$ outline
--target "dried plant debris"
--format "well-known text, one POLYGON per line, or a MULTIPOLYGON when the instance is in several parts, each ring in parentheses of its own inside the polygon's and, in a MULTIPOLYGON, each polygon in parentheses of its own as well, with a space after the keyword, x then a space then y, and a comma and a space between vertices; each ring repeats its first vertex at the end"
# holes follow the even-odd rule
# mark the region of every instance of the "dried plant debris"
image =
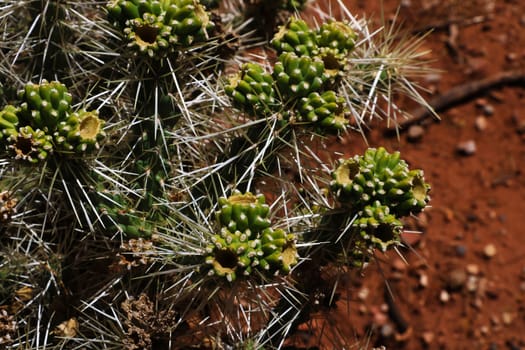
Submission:
POLYGON ((157 310, 154 304, 146 294, 140 294, 137 300, 132 297, 121 303, 121 307, 126 315, 126 319, 124 320, 124 324, 127 329, 127 338, 123 341, 127 350, 152 349, 153 345, 160 339, 169 337, 170 332, 175 328, 176 322, 176 313, 172 310, 157 310))

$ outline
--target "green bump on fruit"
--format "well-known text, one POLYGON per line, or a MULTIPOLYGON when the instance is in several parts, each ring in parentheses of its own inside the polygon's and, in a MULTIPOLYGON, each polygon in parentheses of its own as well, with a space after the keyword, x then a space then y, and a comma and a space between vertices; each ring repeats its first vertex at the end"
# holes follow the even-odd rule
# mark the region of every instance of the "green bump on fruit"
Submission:
POLYGON ((34 130, 31 126, 24 126, 19 128, 16 134, 11 135, 7 138, 8 150, 12 155, 16 159, 27 161, 34 164, 47 159, 48 155, 53 151, 52 138, 43 131, 39 129, 34 130))
POLYGON ((56 130, 59 123, 67 118, 71 110, 72 97, 65 85, 57 81, 49 82, 43 79, 40 84, 36 84, 30 83, 25 85, 24 89, 19 92, 19 98, 21 99, 20 110, 18 114, 20 121, 35 128, 51 134, 56 130))
POLYGON ((282 96, 286 98, 298 98, 307 96, 312 92, 319 91, 328 77, 325 73, 324 63, 320 60, 311 58, 307 56, 298 57, 295 53, 285 52, 279 56, 279 60, 274 67, 273 77, 282 96))
POLYGON ((333 76, 344 70, 348 63, 349 53, 354 49, 357 36, 356 34, 349 24, 341 21, 330 21, 330 22, 322 24, 317 33, 317 41, 318 49, 314 54, 322 59, 328 72, 333 76))
POLYGON ((311 56, 313 52, 317 50, 316 36, 315 32, 310 29, 306 22, 300 19, 292 18, 285 26, 281 26, 280 30, 275 35, 270 44, 277 50, 278 54, 285 52, 292 52, 300 56, 306 55, 307 56, 311 56))
POLYGON ((219 204, 220 208, 216 212, 216 217, 221 227, 225 227, 232 232, 239 231, 244 232, 246 231, 250 233, 250 237, 252 237, 270 226, 270 220, 268 219, 269 211, 269 207, 265 202, 265 198, 263 194, 255 195, 249 192, 243 193, 237 192, 227 198, 223 197, 219 199, 219 204))
POLYGON ((228 85, 225 86, 225 92, 232 98, 235 105, 250 112, 260 116, 265 116, 270 114, 276 109, 277 103, 275 98, 274 83, 271 74, 266 73, 263 67, 255 63, 245 63, 242 67, 239 73, 231 78, 228 85))
POLYGON ((338 201, 350 205, 354 208, 360 210, 366 206, 378 201, 383 205, 388 206, 391 214, 400 217, 417 213, 423 210, 430 198, 428 194, 430 190, 430 185, 424 181, 423 170, 409 170, 407 163, 401 159, 399 152, 389 153, 383 148, 369 148, 363 156, 356 156, 352 158, 340 161, 337 167, 332 173, 331 189, 338 201))
POLYGON ((344 98, 338 97, 334 91, 329 90, 322 93, 314 92, 311 93, 306 97, 301 98, 298 102, 298 121, 303 122, 311 123, 320 127, 320 129, 331 131, 344 131, 347 127, 350 121, 345 117, 344 98))

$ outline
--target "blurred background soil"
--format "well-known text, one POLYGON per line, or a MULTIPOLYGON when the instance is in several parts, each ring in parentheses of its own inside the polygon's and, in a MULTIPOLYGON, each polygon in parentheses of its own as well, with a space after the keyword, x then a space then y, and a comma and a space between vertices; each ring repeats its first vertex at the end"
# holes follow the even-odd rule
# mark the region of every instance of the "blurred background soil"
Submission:
MULTIPOLYGON (((508 72, 514 79, 481 90, 457 104, 446 105, 440 113, 440 121, 426 120, 420 125, 402 128, 399 138, 385 135, 385 123, 377 123, 366 136, 369 146, 384 146, 390 151, 399 150, 411 167, 424 169, 427 181, 432 185, 431 206, 417 218, 407 223, 407 229, 422 233, 405 233, 407 247, 385 255, 379 255, 365 270, 350 272, 339 283, 337 304, 313 315, 290 340, 298 346, 325 349, 357 349, 356 342, 369 348, 385 345, 387 349, 525 349, 525 241, 523 237, 525 222, 525 78, 525 0, 394 0, 376 1, 346 0, 347 6, 353 15, 380 20, 382 12, 387 19, 393 19, 397 10, 403 29, 415 36, 428 33, 421 50, 431 50, 425 58, 432 60, 431 66, 440 70, 421 77, 420 84, 430 91, 423 95, 428 99, 445 94, 453 88, 508 72)), ((359 135, 353 134, 347 138, 335 140, 328 150, 349 156, 362 152, 368 145, 359 135)), ((399 105, 410 111, 414 106, 409 101, 397 100, 399 105)))

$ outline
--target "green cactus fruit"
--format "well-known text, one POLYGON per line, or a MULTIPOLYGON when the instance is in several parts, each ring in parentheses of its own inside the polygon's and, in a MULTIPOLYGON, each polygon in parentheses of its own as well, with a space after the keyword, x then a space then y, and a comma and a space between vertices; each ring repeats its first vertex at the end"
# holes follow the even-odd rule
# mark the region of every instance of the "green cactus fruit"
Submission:
POLYGON ((245 63, 242 67, 239 73, 231 78, 228 85, 225 86, 225 91, 233 100, 235 105, 257 115, 261 116, 270 115, 277 105, 275 97, 275 92, 273 86, 274 81, 271 75, 265 72, 263 67, 255 63, 245 63))
POLYGON ((269 265, 261 264, 268 267, 265 268, 274 272, 274 274, 279 272, 284 274, 288 274, 293 266, 297 264, 298 258, 297 249, 295 243, 296 239, 294 234, 288 233, 281 229, 266 228, 261 235, 261 248, 264 254, 260 261, 266 261, 269 265))
POLYGON ((294 18, 289 21, 286 26, 281 26, 280 30, 275 35, 271 41, 271 45, 277 50, 278 54, 285 52, 292 52, 300 56, 311 56, 312 52, 317 50, 316 36, 315 32, 310 29, 306 22, 300 19, 294 18))
POLYGON ((137 18, 131 19, 127 22, 127 26, 124 30, 124 34, 127 36, 128 42, 128 46, 140 53, 153 58, 154 57, 158 58, 165 57, 169 52, 173 50, 173 45, 170 43, 174 40, 172 36, 172 28, 164 24, 161 17, 150 13, 145 13, 142 18, 137 18))
POLYGON ((0 111, 0 140, 5 139, 18 133, 17 129, 19 122, 17 115, 19 109, 12 105, 6 105, 3 110, 0 111))
POLYGON ((345 116, 344 103, 344 98, 338 97, 334 91, 329 90, 322 93, 314 92, 310 93, 307 97, 300 98, 297 109, 299 113, 297 120, 301 122, 313 123, 323 129, 327 130, 344 131, 350 122, 345 116))
POLYGON ((220 209, 216 211, 216 217, 219 224, 231 231, 249 232, 249 237, 252 238, 270 226, 270 220, 268 219, 269 211, 269 207, 265 202, 265 198, 263 194, 255 195, 249 192, 243 194, 239 192, 236 192, 228 198, 222 197, 219 200, 220 209))
POLYGON ((349 204, 356 209, 361 209, 377 200, 383 205, 388 206, 391 214, 400 217, 420 212, 425 207, 429 200, 430 185, 425 182, 422 170, 409 170, 407 163, 401 159, 399 152, 389 153, 383 148, 369 148, 363 156, 356 156, 350 159, 342 160, 332 174, 331 189, 338 201, 349 204))
POLYGON ((46 159, 49 153, 53 152, 52 137, 39 129, 33 130, 32 126, 24 126, 19 128, 17 133, 9 136, 7 139, 8 149, 14 159, 24 160, 34 164, 46 159))
POLYGON ((298 98, 307 96, 312 92, 319 91, 328 77, 325 73, 324 64, 322 61, 305 56, 298 57, 295 53, 285 52, 279 56, 279 60, 274 67, 273 77, 282 96, 286 98, 298 98))
POLYGON ((208 32, 214 27, 214 23, 210 19, 210 17, 204 6, 197 0, 173 0, 171 5, 167 8, 166 18, 170 21, 169 23, 173 28, 179 44, 186 46, 191 45, 195 43, 204 41, 208 39, 208 32))
POLYGON ((206 253, 205 262, 210 268, 208 274, 224 277, 230 282, 234 281, 239 276, 248 276, 258 264, 258 258, 263 255, 259 239, 251 239, 248 234, 237 231, 232 232, 225 227, 222 227, 220 234, 217 234, 212 237, 212 243, 206 247, 206 253))
POLYGON ((214 24, 204 6, 197 0, 141 0, 127 1, 120 0, 110 2, 107 6, 109 21, 117 23, 127 37, 128 45, 139 53, 144 54, 152 58, 163 58, 169 53, 174 51, 178 46, 187 46, 208 39, 208 32, 213 28, 214 24))
POLYGON ((21 100, 20 109, 18 116, 22 124, 29 125, 35 129, 39 129, 46 133, 51 134, 55 131, 59 123, 67 119, 71 111, 72 96, 68 91, 65 85, 57 81, 49 82, 44 80, 39 84, 28 83, 18 94, 21 100))
POLYGON ((314 54, 322 59, 329 74, 333 76, 344 70, 348 62, 349 54, 355 46, 357 35, 348 23, 337 21, 330 21, 330 22, 322 24, 317 33, 317 39, 318 49, 314 54))
POLYGON ((400 244, 400 237, 403 227, 402 222, 390 213, 390 207, 383 205, 378 201, 376 201, 370 205, 365 206, 364 208, 360 213, 358 218, 352 224, 358 231, 360 235, 360 239, 364 240, 370 249, 375 248, 385 251, 391 246, 400 244))
POLYGON ((105 137, 105 133, 102 129, 104 122, 98 118, 98 111, 91 111, 81 110, 71 114, 66 120, 59 123, 57 130, 54 134, 54 141, 58 151, 72 152, 82 154, 98 149, 100 141, 105 137))

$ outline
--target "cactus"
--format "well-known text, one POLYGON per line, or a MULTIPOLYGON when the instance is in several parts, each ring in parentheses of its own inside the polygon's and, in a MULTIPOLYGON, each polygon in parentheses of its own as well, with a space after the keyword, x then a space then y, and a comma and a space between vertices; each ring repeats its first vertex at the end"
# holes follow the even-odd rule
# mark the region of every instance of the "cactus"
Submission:
POLYGON ((285 97, 290 98, 298 98, 306 96, 312 92, 319 91, 328 77, 325 73, 324 64, 322 61, 305 56, 298 57, 295 53, 285 52, 279 56, 279 60, 275 65, 273 75, 280 93, 285 97))
POLYGON ((269 207, 265 202, 265 198, 262 194, 256 195, 249 192, 243 193, 237 191, 227 198, 223 197, 219 199, 219 209, 215 213, 216 219, 220 227, 220 234, 213 235, 211 242, 206 248, 205 263, 210 266, 209 274, 224 277, 230 282, 234 281, 240 275, 249 276, 254 269, 272 275, 280 273, 288 274, 293 266, 297 263, 298 254, 295 246, 296 236, 281 229, 273 229, 268 218, 269 212, 269 207))
POLYGON ((19 128, 17 133, 9 136, 7 139, 8 147, 8 152, 12 155, 14 159, 27 161, 34 164, 46 160, 49 154, 53 152, 52 137, 39 129, 34 130, 31 126, 24 126, 19 128))
POLYGON ((405 216, 411 213, 416 214, 424 208, 430 199, 428 194, 430 187, 424 180, 422 170, 409 170, 406 162, 400 158, 399 152, 389 153, 381 147, 368 149, 363 156, 358 156, 345 160, 341 160, 338 166, 332 173, 333 179, 330 185, 338 201, 345 203, 355 208, 362 208, 377 201, 389 207, 391 213, 397 217, 405 216))
POLYGON ((29 83, 25 85, 24 89, 19 92, 19 97, 21 101, 19 116, 20 122, 41 130, 51 136, 57 128, 59 123, 67 118, 71 110, 72 97, 65 85, 57 81, 48 82, 47 80, 43 80, 40 84, 29 83))
POLYGON ((263 67, 255 63, 245 63, 242 67, 239 73, 231 78, 228 85, 225 86, 225 91, 233 100, 237 106, 257 115, 264 116, 270 114, 276 108, 277 102, 275 98, 275 92, 273 86, 274 82, 272 76, 264 71, 263 67))
POLYGON ((57 130, 54 134, 54 140, 58 150, 60 151, 82 153, 90 152, 99 148, 99 142, 105 137, 105 133, 102 129, 104 122, 98 118, 98 112, 92 111, 80 110, 80 111, 72 113, 67 119, 59 123, 57 130))
POLYGON ((222 197, 218 199, 220 208, 216 212, 216 217, 220 225, 233 232, 237 231, 246 232, 249 230, 250 239, 270 226, 270 220, 267 218, 269 213, 269 207, 265 202, 265 197, 261 194, 255 195, 249 192, 245 193, 236 192, 227 198, 222 197))
POLYGON ((314 54, 322 59, 326 68, 332 76, 339 74, 343 71, 348 64, 350 52, 354 49, 357 36, 349 24, 338 21, 330 21, 332 22, 323 23, 319 29, 316 36, 318 49, 314 54))
POLYGON ((198 0, 167 0, 159 1, 155 0, 131 1, 118 0, 110 2, 107 6, 108 17, 122 29, 128 41, 128 46, 152 58, 162 58, 175 51, 178 46, 187 46, 204 41, 208 38, 208 33, 214 26, 206 9, 198 0))
POLYGON ((299 100, 297 109, 299 113, 298 117, 298 121, 312 123, 319 126, 319 128, 326 130, 344 131, 349 124, 349 120, 345 118, 344 99, 340 97, 338 97, 334 91, 329 90, 322 93, 314 92, 310 93, 307 97, 304 97, 299 100))
POLYGON ((294 18, 289 21, 286 26, 281 26, 280 30, 276 33, 270 43, 277 51, 279 55, 284 52, 292 52, 299 56, 311 56, 317 49, 317 40, 315 32, 311 30, 304 20, 294 18))
POLYGON ((359 233, 359 239, 362 239, 367 247, 373 247, 385 252, 391 245, 398 245, 400 242, 400 236, 403 226, 402 222, 395 216, 391 214, 388 206, 383 205, 378 201, 376 201, 370 205, 365 206, 363 210, 360 213, 358 218, 354 221, 352 225, 359 233))

